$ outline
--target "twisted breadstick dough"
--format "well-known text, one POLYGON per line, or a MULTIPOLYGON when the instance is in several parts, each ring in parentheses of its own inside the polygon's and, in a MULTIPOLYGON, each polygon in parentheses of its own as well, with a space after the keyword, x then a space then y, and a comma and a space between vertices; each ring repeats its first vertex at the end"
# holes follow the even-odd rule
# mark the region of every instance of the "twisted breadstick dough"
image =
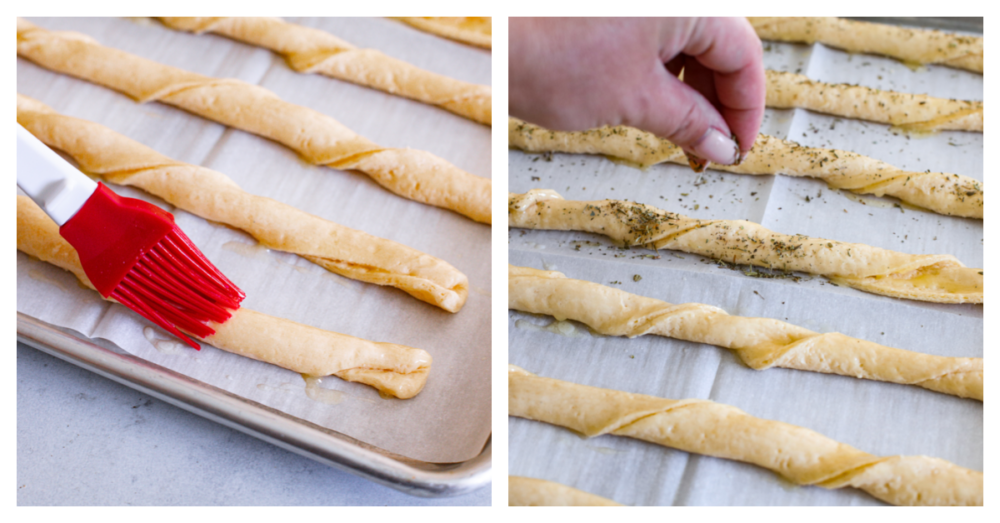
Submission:
POLYGON ((801 108, 832 115, 890 124, 904 130, 961 130, 983 132, 983 102, 963 101, 931 97, 926 95, 899 93, 846 84, 831 84, 813 81, 804 75, 767 70, 766 106, 776 108, 801 108))
POLYGON ((426 32, 472 45, 484 48, 491 49, 491 36, 492 30, 491 17, 389 17, 426 32))
POLYGON ((586 281, 566 278, 562 273, 509 265, 508 304, 510 309, 582 322, 599 334, 632 337, 650 334, 719 346, 735 351, 744 363, 756 370, 778 367, 848 376, 865 379, 912 385, 961 397, 983 400, 983 360, 979 358, 961 358, 930 355, 893 348, 836 333, 821 334, 773 319, 731 316, 717 307, 694 303, 675 305, 586 281))
POLYGON ((854 53, 878 54, 894 58, 910 64, 938 64, 983 73, 983 37, 964 36, 925 29, 912 29, 895 26, 830 17, 750 17, 749 21, 761 39, 805 43, 810 44, 818 42, 854 53))
MULTIPOLYGON (((904 171, 878 160, 847 151, 807 147, 766 135, 759 135, 748 157, 738 166, 711 165, 712 169, 742 174, 767 175, 779 174, 822 179, 831 188, 849 190, 856 193, 895 197, 907 203, 942 214, 983 219, 983 184, 975 179, 955 174, 904 171)), ((509 146, 529 152, 553 152, 599 154, 622 159, 640 166, 648 166, 664 162, 688 165, 688 160, 681 148, 652 134, 629 127, 607 127, 579 132, 551 131, 510 117, 509 124, 509 146)))
POLYGON ((291 68, 298 72, 322 74, 437 106, 480 123, 491 124, 491 87, 457 80, 421 69, 372 49, 360 49, 324 31, 286 22, 276 18, 228 17, 157 17, 161 22, 173 29, 197 33, 212 32, 253 45, 266 48, 283 55, 291 68))
POLYGON ((678 250, 737 264, 746 264, 826 276, 834 282, 872 293, 900 298, 943 303, 983 303, 983 270, 966 267, 951 255, 912 255, 864 245, 773 232, 755 223, 742 220, 698 220, 667 212, 648 205, 616 200, 588 201, 568 201, 552 190, 536 190, 523 194, 509 194, 509 226, 535 229, 583 231, 603 235, 623 244, 658 249, 678 250))
POLYGON ((509 369, 509 415, 565 427, 588 437, 610 434, 638 439, 688 452, 746 462, 766 468, 799 485, 815 485, 831 489, 849 487, 861 489, 878 499, 894 505, 983 505, 983 474, 940 459, 923 456, 877 457, 803 428, 780 422, 753 417, 734 407, 700 399, 673 400, 581 385, 534 375, 510 364, 509 369))
MULTIPOLYGON (((335 375, 343 379, 366 384, 376 388, 383 394, 408 399, 418 394, 425 384, 432 362, 431 356, 422 350, 395 344, 373 342, 338 333, 327 331, 266 315, 241 307, 224 323, 209 323, 216 333, 201 340, 220 349, 301 373, 318 376, 335 375)), ((94 289, 82 268, 76 250, 59 235, 58 226, 28 197, 17 195, 17 249, 72 273, 85 285, 94 289)))
POLYGON ((508 476, 508 506, 622 506, 617 503, 608 499, 572 488, 558 483, 532 478, 516 476, 508 476))
POLYGON ((330 117, 311 109, 284 101, 269 90, 234 79, 216 79, 168 66, 101 45, 89 37, 78 33, 48 31, 18 18, 18 55, 49 69, 74 76, 117 90, 140 102, 155 100, 172 105, 214 121, 274 140, 294 150, 310 163, 342 169, 354 169, 364 172, 385 188, 405 198, 452 210, 480 222, 491 223, 491 181, 465 172, 432 154, 419 150, 384 148, 355 133, 330 117))
POLYGON ((337 274, 365 282, 396 287, 419 299, 452 312, 459 312, 468 297, 468 281, 466 276, 446 262, 400 244, 331 222, 270 199, 246 193, 225 175, 209 169, 173 160, 141 144, 98 124, 62 115, 42 103, 18 94, 18 122, 43 142, 70 155, 84 171, 96 174, 111 182, 140 188, 180 208, 204 218, 246 231, 268 248, 295 253, 337 274))

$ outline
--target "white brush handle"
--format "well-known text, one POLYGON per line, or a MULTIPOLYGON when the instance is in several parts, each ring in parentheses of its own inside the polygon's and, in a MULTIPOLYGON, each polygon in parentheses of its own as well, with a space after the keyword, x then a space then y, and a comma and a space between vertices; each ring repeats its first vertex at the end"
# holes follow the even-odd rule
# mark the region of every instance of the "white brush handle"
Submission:
POLYGON ((60 226, 74 216, 97 188, 97 184, 36 138, 20 124, 17 124, 17 185, 30 197, 60 226))

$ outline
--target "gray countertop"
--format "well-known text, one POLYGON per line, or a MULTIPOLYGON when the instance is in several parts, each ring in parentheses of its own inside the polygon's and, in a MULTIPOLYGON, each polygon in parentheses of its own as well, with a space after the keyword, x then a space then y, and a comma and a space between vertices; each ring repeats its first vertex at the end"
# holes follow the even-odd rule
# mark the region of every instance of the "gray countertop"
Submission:
POLYGON ((492 489, 486 488, 462 497, 433 499, 413 497, 313 461, 218 424, 18 343, 17 348, 17 501, 19 506, 42 505, 490 505, 492 489))

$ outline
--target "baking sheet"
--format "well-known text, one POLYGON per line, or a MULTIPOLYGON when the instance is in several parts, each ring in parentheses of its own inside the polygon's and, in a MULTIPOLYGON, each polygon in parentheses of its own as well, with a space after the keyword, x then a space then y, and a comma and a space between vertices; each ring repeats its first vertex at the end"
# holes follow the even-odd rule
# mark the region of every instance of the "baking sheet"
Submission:
MULTIPOLYGON (((273 198, 324 218, 401 243, 446 260, 469 277, 471 290, 466 307, 452 315, 395 289, 366 284, 338 276, 294 255, 261 249, 249 235, 190 215, 136 190, 115 186, 119 194, 146 199, 175 213, 176 221, 211 260, 247 293, 244 307, 313 326, 372 340, 399 343, 427 350, 435 360, 424 392, 410 400, 383 400, 373 388, 329 377, 309 392, 301 375, 206 346, 198 353, 168 341, 168 336, 123 307, 103 302, 96 293, 81 288, 71 275, 18 252, 18 311, 89 337, 107 339, 132 354, 233 393, 411 459, 441 463, 466 461, 480 453, 490 433, 490 228, 450 212, 396 197, 362 174, 306 164, 289 149, 253 135, 225 127, 162 104, 139 105, 114 91, 42 69, 18 58, 18 92, 44 102, 63 114, 101 123, 177 160, 203 165, 226 174, 248 192, 273 198)), ((271 89, 282 98, 325 113, 381 145, 425 149, 474 174, 490 178, 490 129, 436 108, 322 76, 296 74, 271 52, 212 35, 198 36, 169 30, 147 19, 28 19, 47 29, 81 31, 106 45, 210 76, 233 77, 271 89)), ((360 47, 371 47, 424 68, 467 81, 490 84, 491 54, 425 34, 386 19, 290 19, 286 20, 326 30, 360 47)))
MULTIPOLYGON (((543 330, 553 319, 510 311, 508 319, 510 362, 541 375, 589 385, 670 398, 705 398, 739 407, 754 416, 803 426, 876 455, 921 454, 942 458, 975 470, 983 470, 983 404, 913 387, 784 369, 753 371, 726 349, 653 336, 632 339, 592 336, 578 323, 569 334, 543 330)), ((837 332, 913 351, 952 356, 983 356, 983 306, 929 304, 882 297, 828 284, 823 277, 804 276, 800 281, 750 278, 698 256, 670 251, 621 250, 604 237, 582 233, 512 229, 508 237, 511 264, 561 271, 569 277, 597 282, 673 303, 696 302, 719 306, 731 314, 776 318, 820 332, 837 332)), ((641 171, 592 156, 555 154, 550 158, 510 151, 510 191, 552 188, 570 200, 629 199, 701 219, 749 219, 777 231, 863 243, 910 253, 950 253, 969 266, 983 267, 983 222, 893 207, 891 198, 847 197, 817 180, 707 172, 700 176, 681 166, 660 165, 641 171)), ((865 505, 881 503, 861 491, 798 487, 765 470, 748 464, 690 454, 612 435, 586 440, 563 428, 512 417, 509 421, 509 474, 550 479, 630 505, 865 505)), ((834 147, 866 154, 906 169, 952 172, 983 180, 983 134, 948 131, 920 138, 893 134, 887 126, 831 117, 802 110, 767 110, 762 132, 817 147, 834 147)), ((805 74, 814 79, 982 101, 983 76, 938 66, 913 71, 891 59, 846 53, 825 47, 765 42, 765 67, 805 74)))

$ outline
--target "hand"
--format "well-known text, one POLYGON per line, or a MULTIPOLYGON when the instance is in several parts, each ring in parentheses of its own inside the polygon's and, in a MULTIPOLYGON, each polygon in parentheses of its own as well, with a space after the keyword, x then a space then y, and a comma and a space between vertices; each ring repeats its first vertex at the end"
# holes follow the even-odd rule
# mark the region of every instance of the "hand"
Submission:
POLYGON ((513 18, 509 22, 509 114, 555 130, 575 131, 605 126, 627 125, 645 130, 667 139, 700 158, 727 165, 740 162, 752 147, 764 115, 765 85, 761 42, 745 18, 513 18), (683 81, 677 78, 683 68, 683 81))

